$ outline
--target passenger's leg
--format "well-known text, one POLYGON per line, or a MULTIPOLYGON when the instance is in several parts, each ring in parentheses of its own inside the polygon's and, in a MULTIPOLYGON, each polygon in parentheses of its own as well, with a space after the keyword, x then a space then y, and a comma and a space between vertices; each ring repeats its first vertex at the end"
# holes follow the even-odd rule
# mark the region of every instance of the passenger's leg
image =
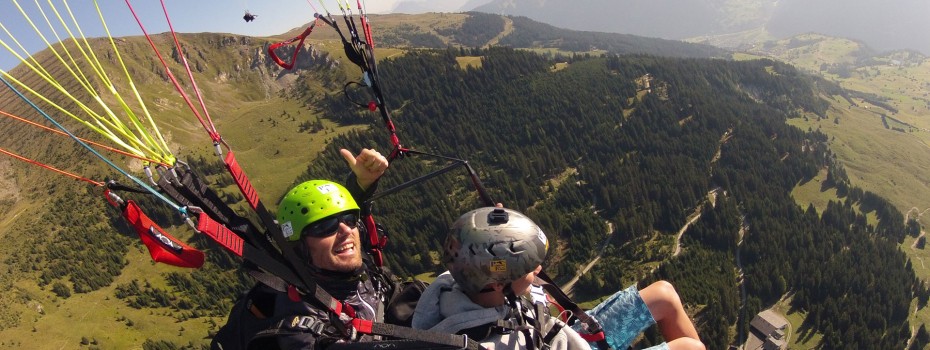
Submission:
POLYGON ((673 285, 666 281, 658 281, 639 291, 639 293, 656 322, 670 349, 705 349, 704 345, 700 341, 696 328, 684 309, 680 298, 673 285))

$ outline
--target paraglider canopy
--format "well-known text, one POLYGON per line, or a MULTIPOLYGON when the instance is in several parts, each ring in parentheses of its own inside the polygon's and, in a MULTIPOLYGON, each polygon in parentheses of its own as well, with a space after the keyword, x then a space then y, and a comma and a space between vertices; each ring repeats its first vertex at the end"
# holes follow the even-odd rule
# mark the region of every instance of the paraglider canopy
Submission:
POLYGON ((243 18, 246 22, 249 22, 254 21, 257 16, 252 14, 247 10, 246 10, 244 15, 243 18))

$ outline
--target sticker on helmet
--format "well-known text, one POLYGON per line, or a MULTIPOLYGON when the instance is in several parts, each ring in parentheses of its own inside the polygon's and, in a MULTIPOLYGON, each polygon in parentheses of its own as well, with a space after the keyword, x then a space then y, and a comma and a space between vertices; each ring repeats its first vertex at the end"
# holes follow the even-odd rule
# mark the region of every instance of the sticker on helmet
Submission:
POLYGON ((322 184, 324 185, 317 186, 317 190, 321 193, 323 194, 327 194, 331 192, 338 191, 337 187, 335 185, 331 184, 322 184))
POLYGON ((507 264, 506 260, 500 259, 490 260, 490 267, 489 265, 490 272, 506 272, 507 270, 507 264))
POLYGON ((281 229, 282 233, 285 238, 289 238, 294 234, 292 224, 290 221, 288 221, 281 225, 281 229))
POLYGON ((542 230, 538 227, 537 228, 537 235, 539 240, 544 243, 544 245, 548 250, 548 243, 547 238, 542 230))

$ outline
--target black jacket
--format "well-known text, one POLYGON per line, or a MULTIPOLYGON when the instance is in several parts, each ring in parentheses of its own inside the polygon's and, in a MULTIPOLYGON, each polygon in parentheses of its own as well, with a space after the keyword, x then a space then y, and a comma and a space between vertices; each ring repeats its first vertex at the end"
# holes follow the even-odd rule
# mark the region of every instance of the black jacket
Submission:
MULTIPOLYGON (((291 300, 287 293, 276 290, 258 282, 254 287, 242 296, 235 304, 227 322, 214 337, 211 348, 227 350, 244 349, 321 349, 334 342, 346 340, 344 335, 335 327, 332 313, 313 302, 291 300)), ((380 286, 394 286, 390 281, 386 281, 372 273, 364 272, 358 280, 321 281, 320 285, 335 297, 351 306, 357 312, 357 318, 382 322, 385 296, 393 289, 380 286)), ((377 340, 367 335, 361 337, 360 341, 377 340)))

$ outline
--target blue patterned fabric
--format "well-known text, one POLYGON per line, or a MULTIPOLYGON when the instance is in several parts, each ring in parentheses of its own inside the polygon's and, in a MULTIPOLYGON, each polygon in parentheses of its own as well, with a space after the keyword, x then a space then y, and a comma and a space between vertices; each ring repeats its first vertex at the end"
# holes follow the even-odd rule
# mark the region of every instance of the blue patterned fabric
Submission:
MULTIPOLYGON (((640 333, 656 323, 634 284, 633 285, 614 294, 596 306, 587 313, 600 322, 605 334, 608 344, 614 349, 627 349, 640 333)), ((668 350, 666 342, 647 349, 651 350, 668 350)), ((592 349, 597 349, 596 344, 591 343, 592 349)), ((576 324, 574 328, 579 331, 580 326, 576 324)))

